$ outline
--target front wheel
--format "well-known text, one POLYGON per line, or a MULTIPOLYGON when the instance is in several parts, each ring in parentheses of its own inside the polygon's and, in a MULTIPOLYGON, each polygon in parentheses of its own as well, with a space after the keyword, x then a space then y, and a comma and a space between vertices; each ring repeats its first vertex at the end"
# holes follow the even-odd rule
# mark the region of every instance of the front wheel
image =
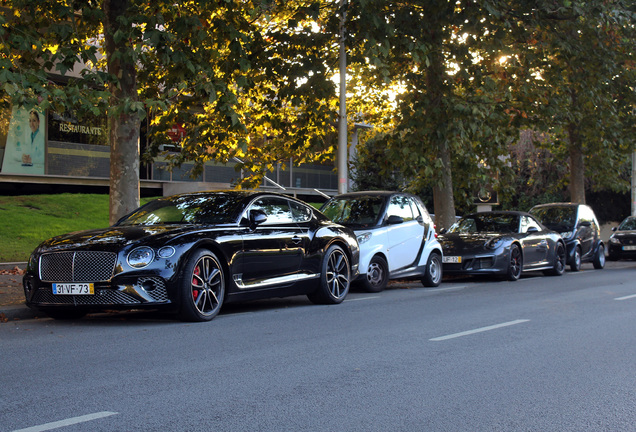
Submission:
POLYGON ((374 293, 383 291, 386 287, 388 282, 388 264, 381 256, 374 256, 371 260, 365 276, 363 280, 363 286, 366 292, 374 292, 374 293))
POLYGON ((348 257, 342 248, 336 245, 332 245, 327 250, 323 259, 320 278, 320 284, 317 290, 309 294, 308 297, 313 303, 320 304, 337 304, 342 302, 348 293, 350 287, 351 271, 348 257))
POLYGON ((220 311, 225 295, 225 279, 223 266, 214 253, 204 249, 195 252, 188 262, 181 277, 180 286, 181 305, 179 314, 179 318, 184 321, 199 322, 212 320, 220 311))
POLYGON ((510 281, 516 281, 520 278, 522 271, 523 264, 523 260, 521 250, 518 245, 514 244, 510 248, 509 263, 506 278, 510 281))
POLYGON ((605 265, 605 254, 604 245, 600 244, 598 247, 597 252, 595 256, 593 261, 593 265, 595 269, 603 269, 605 265))
POLYGON ((432 252, 429 256, 426 267, 426 274, 422 278, 422 284, 426 287, 438 287, 442 279, 442 260, 440 254, 436 252, 432 252))
POLYGON ((581 267, 582 258, 581 257, 581 250, 580 246, 576 246, 575 251, 574 249, 574 254, 571 264, 570 262, 570 267, 571 271, 576 272, 580 271, 581 267))

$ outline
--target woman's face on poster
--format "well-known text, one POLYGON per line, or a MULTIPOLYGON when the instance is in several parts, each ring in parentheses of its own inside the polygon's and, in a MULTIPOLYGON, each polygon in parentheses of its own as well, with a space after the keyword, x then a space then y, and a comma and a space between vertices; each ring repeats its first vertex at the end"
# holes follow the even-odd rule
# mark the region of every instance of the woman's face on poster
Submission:
POLYGON ((39 128, 39 124, 40 124, 38 115, 35 113, 31 112, 29 116, 29 125, 32 132, 36 132, 39 128))

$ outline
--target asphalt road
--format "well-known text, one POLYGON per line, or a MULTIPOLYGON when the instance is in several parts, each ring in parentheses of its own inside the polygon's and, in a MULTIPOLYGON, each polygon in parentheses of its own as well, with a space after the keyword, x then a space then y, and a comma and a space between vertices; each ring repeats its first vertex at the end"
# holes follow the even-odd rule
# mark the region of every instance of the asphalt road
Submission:
POLYGON ((353 292, 341 306, 314 306, 303 297, 264 301, 229 307, 211 323, 187 324, 151 314, 94 315, 76 322, 60 322, 48 319, 16 321, 0 325, 0 431, 132 431, 636 431, 636 262, 619 262, 599 272, 587 264, 581 273, 568 273, 561 277, 525 277, 517 282, 467 279, 444 283, 438 288, 394 288, 378 294, 353 292))

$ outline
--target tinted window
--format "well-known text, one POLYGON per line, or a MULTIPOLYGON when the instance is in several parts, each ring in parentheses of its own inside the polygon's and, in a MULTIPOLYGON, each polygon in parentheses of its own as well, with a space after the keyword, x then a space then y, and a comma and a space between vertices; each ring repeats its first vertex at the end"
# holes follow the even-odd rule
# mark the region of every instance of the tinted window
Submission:
POLYGON ((533 209, 531 212, 543 225, 552 230, 560 232, 571 231, 573 228, 576 221, 576 213, 577 208, 573 206, 563 206, 561 207, 542 207, 533 209))
POLYGON ((334 198, 327 202, 321 209, 326 216, 333 221, 353 228, 374 226, 377 224, 384 201, 383 197, 369 195, 367 196, 359 196, 338 198, 334 198))
POLYGON ((313 214, 312 209, 307 206, 301 204, 293 201, 289 201, 293 219, 294 222, 306 222, 311 220, 313 214))
POLYGON ((494 232, 497 233, 518 233, 520 224, 518 215, 500 214, 491 214, 487 213, 468 216, 461 219, 449 229, 449 232, 454 233, 494 232))
POLYGON ((206 195, 202 194, 194 194, 158 199, 150 202, 116 224, 121 226, 140 225, 171 224, 214 224, 235 222, 234 218, 237 213, 243 197, 239 195, 223 194, 206 195))
POLYGON ((258 209, 263 211, 267 216, 266 224, 289 223, 293 221, 289 205, 289 201, 283 198, 275 197, 264 197, 258 199, 250 206, 250 210, 258 209))
POLYGON ((618 228, 618 230, 636 230, 636 218, 632 217, 629 217, 622 222, 618 228))

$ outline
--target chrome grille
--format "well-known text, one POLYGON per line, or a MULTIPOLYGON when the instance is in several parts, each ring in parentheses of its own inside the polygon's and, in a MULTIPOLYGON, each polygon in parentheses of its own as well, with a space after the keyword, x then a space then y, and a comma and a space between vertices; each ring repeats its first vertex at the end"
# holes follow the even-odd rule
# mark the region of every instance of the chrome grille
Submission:
POLYGON ((110 280, 113 274, 117 256, 115 253, 107 252, 79 251, 77 252, 62 252, 50 253, 42 255, 40 259, 40 280, 48 282, 97 282, 110 280))

